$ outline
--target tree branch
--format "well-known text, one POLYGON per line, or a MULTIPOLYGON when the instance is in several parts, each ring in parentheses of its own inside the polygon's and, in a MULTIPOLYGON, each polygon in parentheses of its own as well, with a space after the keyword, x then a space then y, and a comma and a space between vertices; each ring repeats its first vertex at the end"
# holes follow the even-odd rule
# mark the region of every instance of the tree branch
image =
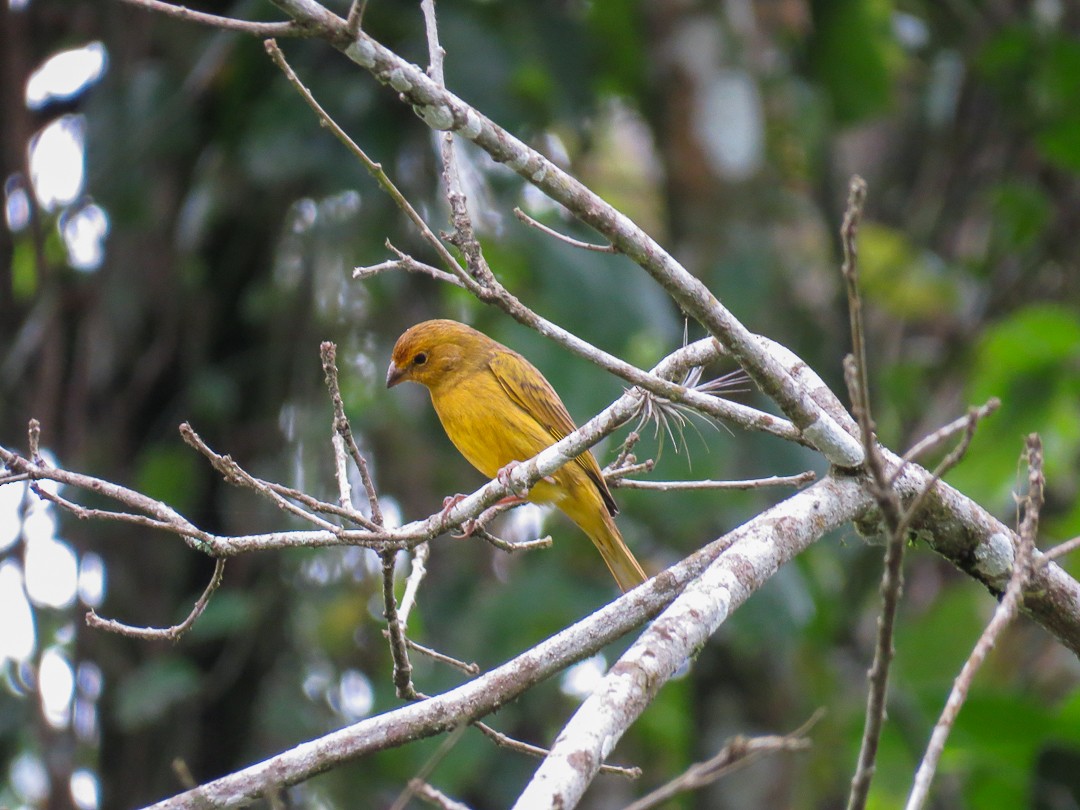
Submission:
MULTIPOLYGON (((271 790, 291 785, 363 755, 438 734, 484 716, 577 660, 582 660, 654 616, 721 554, 726 562, 714 574, 729 584, 713 595, 734 609, 736 597, 727 602, 728 587, 743 598, 777 565, 825 531, 859 516, 872 503, 853 479, 826 478, 752 520, 586 618, 482 676, 446 693, 373 717, 156 804, 155 808, 242 806, 271 790), (741 576, 749 581, 744 585, 736 584, 741 576), (771 546, 768 538, 784 541, 771 546)), ((699 585, 696 599, 715 600, 699 585)), ((690 631, 700 635, 701 629, 691 625, 690 631)))
POLYGON ((546 758, 514 805, 515 810, 575 805, 624 732, 683 663, 698 652, 710 636, 756 590, 782 566, 826 532, 849 521, 872 503, 854 479, 827 478, 792 496, 724 536, 728 545, 702 574, 681 593, 616 662, 562 730, 546 758), (805 519, 809 513, 815 516, 808 524, 805 519))

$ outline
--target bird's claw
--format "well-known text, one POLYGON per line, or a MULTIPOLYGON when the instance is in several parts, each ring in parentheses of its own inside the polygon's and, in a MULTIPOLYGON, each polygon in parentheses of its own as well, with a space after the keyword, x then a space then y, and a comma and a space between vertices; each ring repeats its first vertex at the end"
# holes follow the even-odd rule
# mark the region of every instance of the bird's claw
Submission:
POLYGON ((528 494, 528 488, 516 488, 512 482, 511 477, 515 469, 520 466, 521 462, 517 461, 512 461, 497 471, 496 479, 499 483, 507 487, 511 493, 519 498, 524 499, 528 494))
MULTIPOLYGON (((519 488, 515 488, 511 478, 513 472, 522 463, 518 461, 512 461, 497 471, 496 480, 508 488, 519 501, 523 501, 527 500, 529 492, 529 487, 519 488)), ((544 476, 541 480, 547 483, 555 485, 556 481, 552 476, 544 476)))
MULTIPOLYGON (((444 529, 446 528, 449 520, 449 513, 454 507, 467 497, 459 493, 454 495, 444 498, 443 507, 440 513, 440 520, 444 529)), ((475 521, 471 519, 464 522, 461 526, 463 534, 454 536, 467 537, 471 535, 475 529, 475 521)))

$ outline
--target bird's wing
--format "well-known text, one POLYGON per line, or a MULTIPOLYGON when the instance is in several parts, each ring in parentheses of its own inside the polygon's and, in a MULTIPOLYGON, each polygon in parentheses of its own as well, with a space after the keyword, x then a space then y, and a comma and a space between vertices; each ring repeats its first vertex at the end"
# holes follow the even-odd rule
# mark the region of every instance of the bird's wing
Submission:
MULTIPOLYGON (((551 435, 554 443, 577 429, 572 418, 558 395, 541 373, 521 355, 510 351, 501 351, 493 354, 489 361, 489 367, 500 385, 514 403, 551 435)), ((592 452, 586 451, 574 459, 596 486, 610 514, 615 515, 618 510, 592 452)))

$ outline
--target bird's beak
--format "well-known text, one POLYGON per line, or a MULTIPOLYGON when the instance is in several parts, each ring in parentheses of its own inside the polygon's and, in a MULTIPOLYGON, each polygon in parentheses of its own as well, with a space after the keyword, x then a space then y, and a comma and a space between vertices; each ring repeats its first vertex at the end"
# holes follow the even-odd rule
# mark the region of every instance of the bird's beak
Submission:
POLYGON ((404 379, 405 370, 399 367, 392 361, 389 366, 386 378, 386 388, 392 388, 404 379))

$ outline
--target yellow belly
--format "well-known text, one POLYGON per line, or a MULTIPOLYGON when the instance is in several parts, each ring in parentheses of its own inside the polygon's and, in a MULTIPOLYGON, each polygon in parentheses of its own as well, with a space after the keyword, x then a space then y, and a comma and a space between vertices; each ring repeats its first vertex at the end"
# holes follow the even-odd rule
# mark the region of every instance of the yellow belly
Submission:
MULTIPOLYGON (((492 478, 511 461, 526 461, 555 442, 553 437, 534 419, 522 410, 509 398, 495 379, 487 375, 476 375, 473 379, 447 389, 431 392, 433 405, 448 436, 464 457, 485 476, 492 478)), ((565 466, 555 475, 556 485, 541 480, 530 491, 529 500, 545 503, 559 503, 565 492, 565 486, 559 485, 569 473, 565 466)))

